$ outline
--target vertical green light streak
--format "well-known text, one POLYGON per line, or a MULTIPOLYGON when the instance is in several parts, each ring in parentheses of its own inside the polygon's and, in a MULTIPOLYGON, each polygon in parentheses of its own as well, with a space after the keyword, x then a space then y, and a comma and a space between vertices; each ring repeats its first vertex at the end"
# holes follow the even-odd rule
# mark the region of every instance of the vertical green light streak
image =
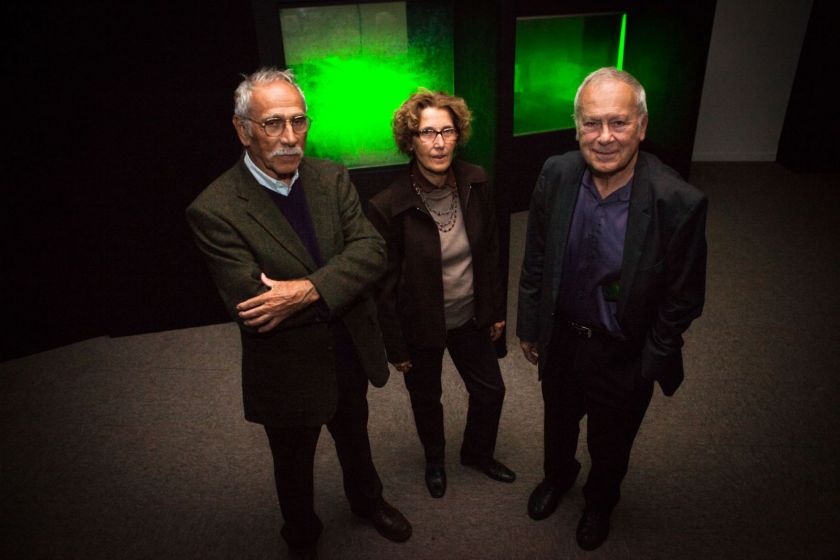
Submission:
POLYGON ((576 16, 517 17, 516 31, 514 81, 514 136, 574 128, 573 103, 577 88, 586 75, 600 67, 615 66, 622 69, 625 44, 626 13, 608 13, 576 16))
POLYGON ((619 71, 623 69, 623 64, 625 45, 627 13, 622 14, 620 35, 619 42, 616 67, 619 71))

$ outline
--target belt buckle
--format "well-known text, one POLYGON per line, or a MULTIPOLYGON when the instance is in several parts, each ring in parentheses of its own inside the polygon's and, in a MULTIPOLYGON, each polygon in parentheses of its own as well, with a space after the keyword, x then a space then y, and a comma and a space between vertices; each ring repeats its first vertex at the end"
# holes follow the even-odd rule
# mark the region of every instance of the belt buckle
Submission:
POLYGON ((577 334, 584 337, 588 339, 592 338, 593 333, 592 329, 583 325, 570 321, 569 323, 573 329, 577 332, 577 334))

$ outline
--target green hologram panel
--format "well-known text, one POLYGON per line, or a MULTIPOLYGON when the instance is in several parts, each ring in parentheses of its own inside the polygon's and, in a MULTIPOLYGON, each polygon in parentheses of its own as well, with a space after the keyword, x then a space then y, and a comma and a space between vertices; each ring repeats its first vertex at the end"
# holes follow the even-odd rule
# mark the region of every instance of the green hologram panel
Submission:
POLYGON ((286 63, 293 70, 306 96, 308 111, 313 123, 308 135, 306 153, 311 156, 332 159, 354 168, 404 163, 408 159, 396 150, 391 130, 392 115, 405 99, 419 87, 452 92, 454 69, 450 15, 440 11, 439 20, 412 22, 404 2, 341 5, 280 9, 280 20, 286 63))
POLYGON ((525 18, 517 18, 516 29, 514 92, 514 136, 574 128, 573 109, 574 97, 578 86, 585 76, 595 69, 606 66, 622 67, 623 62, 625 13, 591 15, 525 18))

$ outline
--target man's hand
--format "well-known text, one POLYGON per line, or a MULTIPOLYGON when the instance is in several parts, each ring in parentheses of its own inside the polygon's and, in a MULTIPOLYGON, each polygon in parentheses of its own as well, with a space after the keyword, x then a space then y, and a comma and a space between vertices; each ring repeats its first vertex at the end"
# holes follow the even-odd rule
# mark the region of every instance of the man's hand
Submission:
POLYGON ((505 327, 506 323, 505 321, 497 322, 490 326, 490 339, 494 342, 500 338, 505 327))
POLYGON ((520 345, 526 360, 533 364, 537 365, 539 355, 536 343, 520 340, 520 345))
POLYGON ((288 317, 321 298, 313 283, 307 279, 283 281, 272 280, 262 273, 261 280, 270 290, 238 304, 237 309, 245 325, 251 327, 258 327, 258 332, 263 333, 271 330, 288 317))
POLYGON ((413 364, 409 361, 404 361, 406 362, 394 363, 393 362, 394 367, 400 372, 404 374, 410 370, 413 364))

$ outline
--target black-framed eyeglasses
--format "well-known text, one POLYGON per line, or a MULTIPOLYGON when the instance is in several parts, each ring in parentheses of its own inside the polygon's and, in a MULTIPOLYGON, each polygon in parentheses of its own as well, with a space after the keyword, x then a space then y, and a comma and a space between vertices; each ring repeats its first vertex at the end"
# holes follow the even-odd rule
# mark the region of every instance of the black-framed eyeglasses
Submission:
POLYGON ((267 137, 275 137, 280 136, 283 132, 287 123, 289 123, 292 129, 295 134, 302 134, 308 130, 312 121, 307 115, 298 115, 287 119, 279 117, 271 117, 262 121, 257 121, 248 117, 242 117, 260 126, 261 126, 267 137))
POLYGON ((437 130, 433 128, 425 128, 420 130, 415 133, 420 139, 422 142, 429 143, 433 143, 439 134, 445 142, 455 140, 458 136, 458 130, 453 127, 447 127, 440 130, 437 130))

